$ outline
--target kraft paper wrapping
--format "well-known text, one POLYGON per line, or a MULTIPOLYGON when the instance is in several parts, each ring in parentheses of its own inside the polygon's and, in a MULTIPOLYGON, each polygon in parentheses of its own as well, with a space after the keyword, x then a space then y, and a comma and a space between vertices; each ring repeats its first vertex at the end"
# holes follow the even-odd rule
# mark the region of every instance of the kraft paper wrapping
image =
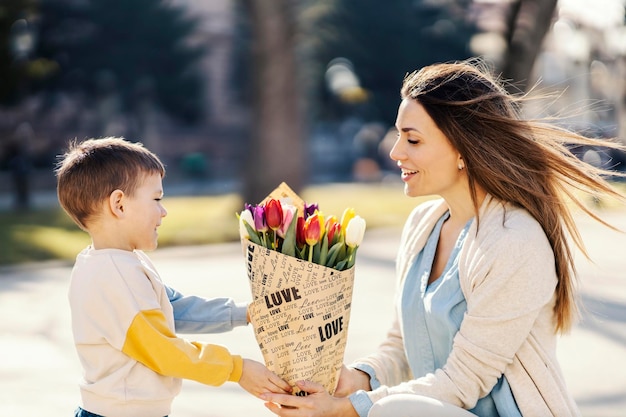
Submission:
MULTIPOLYGON (((355 267, 340 271, 283 254, 243 239, 242 243, 253 301, 249 307, 250 319, 266 366, 293 386, 297 380, 309 380, 322 384, 332 395, 336 388, 344 357, 351 307, 355 267)), ((286 183, 282 183, 260 203, 264 204, 270 197, 297 206, 299 215, 304 213, 304 202, 286 183)), ((298 389, 294 387, 294 394, 298 395, 298 389)))
POLYGON ((354 267, 348 270, 340 271, 285 255, 245 240, 247 270, 253 298, 249 311, 256 338, 267 367, 292 385, 297 381, 306 379, 320 383, 332 394, 336 388, 344 357, 353 291, 354 267))

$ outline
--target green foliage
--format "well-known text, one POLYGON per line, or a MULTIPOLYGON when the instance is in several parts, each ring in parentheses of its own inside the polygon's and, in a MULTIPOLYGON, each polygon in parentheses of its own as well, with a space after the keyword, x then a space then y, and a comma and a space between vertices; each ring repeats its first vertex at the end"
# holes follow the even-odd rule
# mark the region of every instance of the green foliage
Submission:
POLYGON ((191 45, 192 38, 198 34, 199 19, 188 15, 184 9, 164 0, 95 0, 77 2, 68 0, 47 0, 41 2, 39 22, 40 42, 38 54, 59 64, 58 75, 39 87, 54 90, 60 90, 76 88, 96 94, 103 93, 103 89, 115 87, 120 94, 126 110, 131 109, 139 95, 148 94, 169 114, 187 121, 198 120, 203 104, 203 76, 198 65, 205 52, 205 45, 191 45))
POLYGON ((476 30, 466 15, 470 0, 439 2, 420 0, 396 0, 389 2, 374 0, 312 0, 307 2, 302 14, 303 34, 303 48, 314 63, 310 69, 316 82, 314 95, 320 97, 321 118, 333 117, 328 111, 337 112, 324 85, 324 74, 327 64, 336 57, 343 57, 351 61, 362 85, 372 96, 369 110, 365 115, 393 124, 399 102, 399 91, 401 83, 406 73, 435 62, 464 59, 469 57, 469 39, 476 30))

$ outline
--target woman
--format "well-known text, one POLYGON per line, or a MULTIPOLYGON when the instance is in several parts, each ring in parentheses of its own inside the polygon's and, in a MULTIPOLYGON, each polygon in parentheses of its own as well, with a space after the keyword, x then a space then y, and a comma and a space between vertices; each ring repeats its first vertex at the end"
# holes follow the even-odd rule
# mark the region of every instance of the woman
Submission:
MULTIPOLYGON (((570 188, 624 198, 600 177, 610 172, 589 165, 576 158, 564 144, 596 145, 600 142, 545 124, 520 119, 517 99, 511 96, 479 65, 466 62, 428 66, 406 77, 401 90, 401 102, 396 123, 398 138, 389 156, 398 163, 407 196, 437 195, 442 198, 421 204, 410 214, 404 229, 397 259, 398 293, 394 324, 377 352, 343 369, 334 398, 313 382, 302 382, 299 387, 310 394, 306 397, 266 394, 267 407, 279 416, 489 416, 572 416, 580 414, 565 384, 555 355, 556 334, 569 330, 576 315, 574 295, 574 266, 568 233, 579 248, 584 249, 568 206, 570 200, 599 221, 570 188)), ((612 142, 600 143, 617 149, 612 142)))

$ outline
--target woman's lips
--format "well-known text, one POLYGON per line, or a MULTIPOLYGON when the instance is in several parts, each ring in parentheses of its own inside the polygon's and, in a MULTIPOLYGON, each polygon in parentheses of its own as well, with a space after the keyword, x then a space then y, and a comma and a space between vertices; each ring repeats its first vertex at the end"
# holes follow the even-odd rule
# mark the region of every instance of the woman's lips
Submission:
POLYGON ((402 169, 401 172, 401 177, 403 181, 407 181, 415 175, 419 171, 417 171, 402 169))

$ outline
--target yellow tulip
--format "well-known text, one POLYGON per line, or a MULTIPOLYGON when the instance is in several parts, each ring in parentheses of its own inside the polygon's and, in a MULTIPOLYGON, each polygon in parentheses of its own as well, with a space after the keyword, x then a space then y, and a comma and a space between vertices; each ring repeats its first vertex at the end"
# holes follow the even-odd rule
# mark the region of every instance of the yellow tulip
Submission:
POLYGON ((346 208, 343 213, 342 215, 341 222, 341 229, 344 233, 346 230, 347 226, 351 219, 355 218, 355 212, 354 208, 346 208))

